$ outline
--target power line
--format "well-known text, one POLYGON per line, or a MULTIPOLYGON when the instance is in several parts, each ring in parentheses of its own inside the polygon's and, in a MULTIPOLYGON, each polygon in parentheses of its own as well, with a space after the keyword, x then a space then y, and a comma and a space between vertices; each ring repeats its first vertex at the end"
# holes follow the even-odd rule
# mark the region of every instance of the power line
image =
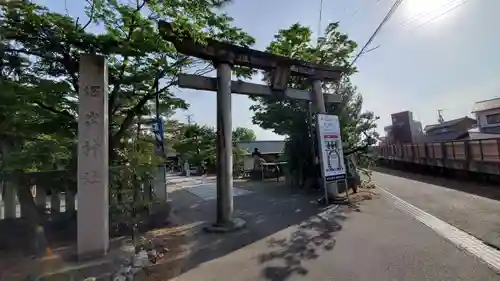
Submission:
MULTIPOLYGON (((469 0, 465 0, 460 3, 450 8, 422 23, 418 25, 413 28, 411 28, 405 33, 408 34, 411 32, 413 32, 426 25, 455 10, 469 2, 471 1, 469 0)), ((393 42, 388 42, 391 43, 393 42)))
POLYGON ((366 49, 371 43, 380 31, 387 21, 391 18, 402 2, 404 0, 396 0, 389 11, 381 22, 373 33, 365 44, 361 49, 359 53, 358 53, 350 64, 349 67, 351 67, 359 58, 365 51, 366 49))
POLYGON ((359 5, 351 15, 350 17, 354 18, 353 19, 350 23, 348 27, 349 27, 353 26, 357 19, 356 16, 360 11, 362 7, 362 3, 361 5, 359 5))
MULTIPOLYGON (((423 11, 410 17, 409 19, 404 20, 400 22, 399 26, 402 27, 409 25, 431 14, 431 12, 427 10, 428 11, 423 11)), ((469 1, 470 0, 461 1, 463 0, 450 0, 438 7, 444 7, 442 8, 453 6, 452 9, 454 9, 454 7, 460 6, 469 1), (459 3, 458 5, 454 6, 453 5, 457 3, 459 3)))
POLYGON ((469 2, 471 1, 469 0, 464 0, 463 2, 452 7, 440 14, 439 14, 436 16, 415 27, 414 29, 417 29, 439 18, 447 14, 460 7, 469 2))
MULTIPOLYGON (((449 9, 445 9, 443 12, 412 28, 409 28, 409 32, 417 29, 432 22, 445 15, 456 9, 469 2, 471 0, 451 0, 440 6, 441 7, 450 7, 449 9), (450 6, 454 4, 458 4, 453 6, 450 6)), ((401 21, 396 27, 404 27, 408 26, 413 23, 430 15, 429 11, 421 11, 423 12, 417 14, 413 16, 409 19, 401 21)), ((388 34, 386 33, 390 30, 396 29, 394 28, 390 29, 387 29, 385 33, 383 34, 388 34)))
MULTIPOLYGON (((362 2, 355 10, 350 16, 351 17, 354 19, 345 27, 346 29, 347 30, 353 26, 357 21, 359 17, 356 17, 357 14, 362 10, 363 4, 363 0, 362 1, 362 2)), ((376 0, 375 3, 376 6, 382 0, 376 0)))
MULTIPOLYGON (((430 11, 428 9, 424 9, 426 10, 423 10, 418 13, 411 15, 407 18, 402 20, 398 25, 400 26, 404 26, 419 19, 428 14, 429 14, 430 11)), ((438 7, 440 7, 445 6, 451 3, 456 2, 461 0, 448 0, 448 1, 438 7)))
MULTIPOLYGON (((357 60, 358 60, 360 56, 366 53, 374 50, 378 48, 379 46, 376 47, 369 50, 366 50, 385 24, 392 16, 396 11, 400 5, 403 1, 404 0, 396 0, 389 11, 370 37, 363 47, 362 47, 360 51, 349 65, 348 68, 352 67, 357 60)), ((336 92, 338 92, 342 81, 345 76, 343 75, 342 75, 337 83, 336 92)))

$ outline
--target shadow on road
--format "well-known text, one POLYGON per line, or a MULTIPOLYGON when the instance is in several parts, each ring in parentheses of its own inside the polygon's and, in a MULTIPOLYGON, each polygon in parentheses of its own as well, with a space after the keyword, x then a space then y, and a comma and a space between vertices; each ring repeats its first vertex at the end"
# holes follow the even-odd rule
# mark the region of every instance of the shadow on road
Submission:
POLYGON ((346 216, 336 215, 333 218, 325 219, 316 216, 312 217, 299 225, 297 230, 293 231, 288 237, 279 239, 271 238, 266 242, 270 251, 259 255, 259 262, 264 266, 262 270, 262 275, 265 279, 273 281, 284 281, 294 274, 303 275, 307 275, 308 271, 307 267, 304 265, 304 261, 316 259, 320 257, 322 251, 330 251, 334 249, 336 240, 334 236, 336 232, 341 230, 342 226, 338 221, 344 220, 346 216))
POLYGON ((405 178, 410 180, 417 181, 429 184, 441 186, 447 188, 456 190, 468 193, 491 199, 500 201, 500 188, 491 184, 481 183, 470 180, 466 180, 462 179, 458 180, 452 180, 436 176, 413 173, 381 167, 372 167, 371 170, 381 173, 386 174, 397 177, 405 178))
MULTIPOLYGON (((287 231, 281 239, 268 238, 267 245, 255 253, 264 278, 274 281, 282 281, 294 274, 306 275, 308 270, 302 265, 302 260, 310 260, 319 257, 321 251, 332 250, 335 245, 334 233, 342 229, 340 222, 347 218, 334 212, 327 218, 317 214, 325 210, 316 204, 317 195, 307 194, 292 194, 282 183, 259 183, 234 184, 252 192, 251 194, 234 197, 235 212, 236 216, 245 220, 247 224, 246 228, 234 233, 220 234, 207 233, 200 229, 191 237, 190 254, 184 263, 180 273, 186 272, 197 267, 201 264, 221 257, 234 252, 241 248, 288 228, 294 226, 291 232, 287 231)), ((183 207, 177 208, 176 213, 180 220, 186 223, 192 223, 198 221, 212 222, 215 217, 215 200, 207 201, 197 200, 184 190, 179 190, 172 193, 171 198, 178 203, 184 201, 183 207), (184 204, 188 201, 194 201, 190 204, 184 204)))

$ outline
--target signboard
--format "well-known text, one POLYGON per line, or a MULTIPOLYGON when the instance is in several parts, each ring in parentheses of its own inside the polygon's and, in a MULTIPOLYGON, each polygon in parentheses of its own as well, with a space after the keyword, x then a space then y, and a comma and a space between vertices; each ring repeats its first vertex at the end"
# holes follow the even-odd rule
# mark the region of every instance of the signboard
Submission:
POLYGON ((346 170, 344 161, 342 144, 340 126, 338 116, 334 115, 318 114, 317 117, 317 129, 320 160, 321 160, 322 176, 326 182, 331 182, 346 179, 346 170))
POLYGON ((159 118, 158 119, 154 119, 152 125, 152 130, 155 137, 156 143, 156 150, 159 155, 163 155, 164 153, 164 132, 163 119, 159 118))

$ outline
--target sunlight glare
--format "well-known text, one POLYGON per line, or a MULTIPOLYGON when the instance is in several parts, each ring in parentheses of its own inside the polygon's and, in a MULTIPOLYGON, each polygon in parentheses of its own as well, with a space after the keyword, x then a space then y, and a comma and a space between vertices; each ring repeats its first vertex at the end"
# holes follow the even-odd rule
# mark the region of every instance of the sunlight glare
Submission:
POLYGON ((417 25, 422 24, 439 16, 436 21, 446 18, 446 15, 441 16, 439 15, 443 13, 457 5, 458 5, 464 0, 407 0, 403 2, 401 7, 404 12, 405 16, 405 24, 413 24, 417 25))

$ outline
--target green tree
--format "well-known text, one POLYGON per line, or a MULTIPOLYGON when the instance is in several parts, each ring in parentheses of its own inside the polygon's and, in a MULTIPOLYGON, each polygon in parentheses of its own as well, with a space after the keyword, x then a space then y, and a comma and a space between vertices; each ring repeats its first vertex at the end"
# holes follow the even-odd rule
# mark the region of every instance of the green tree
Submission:
POLYGON ((162 106, 173 108, 187 108, 187 104, 182 100, 175 98, 172 88, 176 81, 177 74, 183 69, 190 69, 196 72, 210 71, 211 67, 205 62, 178 54, 171 43, 165 41, 158 35, 157 24, 158 19, 167 19, 173 23, 174 28, 187 32, 197 40, 203 40, 208 37, 231 42, 243 46, 253 45, 254 39, 241 30, 232 26, 230 17, 214 10, 229 2, 225 0, 215 1, 206 0, 180 1, 137 0, 133 3, 129 1, 101 0, 89 2, 86 11, 89 20, 85 22, 65 15, 52 12, 45 7, 26 1, 11 1, 2 3, 0 34, 2 34, 2 54, 15 59, 8 62, 16 71, 3 78, 16 81, 26 91, 15 93, 16 98, 22 98, 26 103, 52 114, 65 126, 53 127, 65 131, 75 139, 78 95, 78 71, 79 57, 81 53, 92 53, 105 55, 108 59, 109 79, 109 96, 110 150, 113 160, 117 158, 116 150, 123 146, 124 141, 137 116, 152 115, 152 101, 158 94, 162 106), (87 31, 90 25, 100 26, 104 29, 102 33, 94 33, 87 31))
MULTIPOLYGON (((216 130, 212 127, 206 126, 202 126, 198 124, 180 124, 180 128, 176 132, 175 137, 171 139, 173 144, 172 148, 181 155, 181 157, 189 163, 195 165, 199 165, 203 162, 207 165, 210 170, 214 170, 216 163, 216 130)), ((256 139, 255 133, 250 128, 238 127, 232 132, 233 140, 233 161, 235 173, 243 163, 243 157, 247 151, 237 148, 236 144, 241 141, 251 141, 256 139)))
POLYGON ((215 144, 216 138, 216 134, 214 128, 207 126, 202 126, 198 124, 185 124, 181 129, 173 146, 174 149, 181 155, 182 159, 193 165, 199 165, 205 162, 209 167, 214 167, 216 160, 216 148, 215 144))
MULTIPOLYGON (((152 116, 155 96, 159 97, 161 107, 170 109, 187 108, 186 102, 175 97, 172 86, 176 83, 177 74, 186 69, 196 73, 203 73, 213 69, 206 62, 180 55, 171 44, 160 38, 156 23, 161 19, 171 21, 174 28, 190 34, 196 40, 202 41, 209 37, 234 43, 245 47, 254 43, 254 39, 240 29, 233 27, 229 16, 216 10, 231 1, 225 0, 178 0, 170 1, 148 0, 127 1, 113 0, 89 0, 85 11, 89 20, 80 19, 54 12, 45 7, 27 0, 16 1, 1 1, 0 6, 0 86, 2 90, 0 97, 0 142, 2 167, 22 171, 53 169, 57 165, 62 164, 71 170, 76 167, 76 147, 79 81, 79 58, 82 53, 99 54, 108 58, 109 107, 108 111, 109 127, 110 165, 122 164, 129 161, 131 157, 141 162, 146 160, 141 156, 131 156, 131 152, 137 153, 137 146, 130 147, 135 127, 143 116, 152 116), (97 26, 102 30, 98 33, 90 32, 88 26, 97 26)), ((33 201, 26 185, 18 189, 22 209, 30 208, 28 218, 40 228, 33 201)), ((147 144, 142 153, 151 155, 147 144)))
MULTIPOLYGON (((272 130, 277 134, 287 136, 287 141, 286 157, 289 162, 290 169, 301 175, 302 180, 315 177, 314 160, 312 156, 314 138, 309 132, 314 130, 314 116, 312 125, 308 123, 309 115, 308 102, 296 100, 285 100, 254 98, 258 102, 249 109, 254 111, 253 122, 263 128, 272 130)), ((286 29, 280 30, 265 51, 297 59, 334 66, 349 67, 350 61, 357 44, 338 31, 338 23, 332 23, 327 26, 325 32, 325 40, 313 45, 312 38, 312 31, 308 28, 297 23, 286 29)), ((323 83, 324 92, 341 94, 342 100, 340 104, 330 104, 326 106, 327 113, 338 115, 340 120, 344 148, 348 150, 362 144, 365 139, 362 133, 373 134, 376 126, 374 122, 376 118, 372 112, 362 112, 362 97, 351 83, 348 76, 355 72, 355 68, 350 68, 339 88, 333 83, 323 83)), ((305 78, 291 77, 288 87, 298 89, 311 90, 310 84, 305 78)))
POLYGON ((244 167, 244 159, 247 153, 247 151, 241 148, 238 148, 237 143, 245 141, 255 141, 256 137, 255 133, 252 129, 244 127, 238 127, 232 132, 233 154, 233 173, 236 177, 240 175, 244 167))
POLYGON ((254 131, 252 129, 244 127, 237 127, 234 131, 233 129, 232 136, 233 142, 250 141, 254 141, 256 140, 256 136, 254 131))

